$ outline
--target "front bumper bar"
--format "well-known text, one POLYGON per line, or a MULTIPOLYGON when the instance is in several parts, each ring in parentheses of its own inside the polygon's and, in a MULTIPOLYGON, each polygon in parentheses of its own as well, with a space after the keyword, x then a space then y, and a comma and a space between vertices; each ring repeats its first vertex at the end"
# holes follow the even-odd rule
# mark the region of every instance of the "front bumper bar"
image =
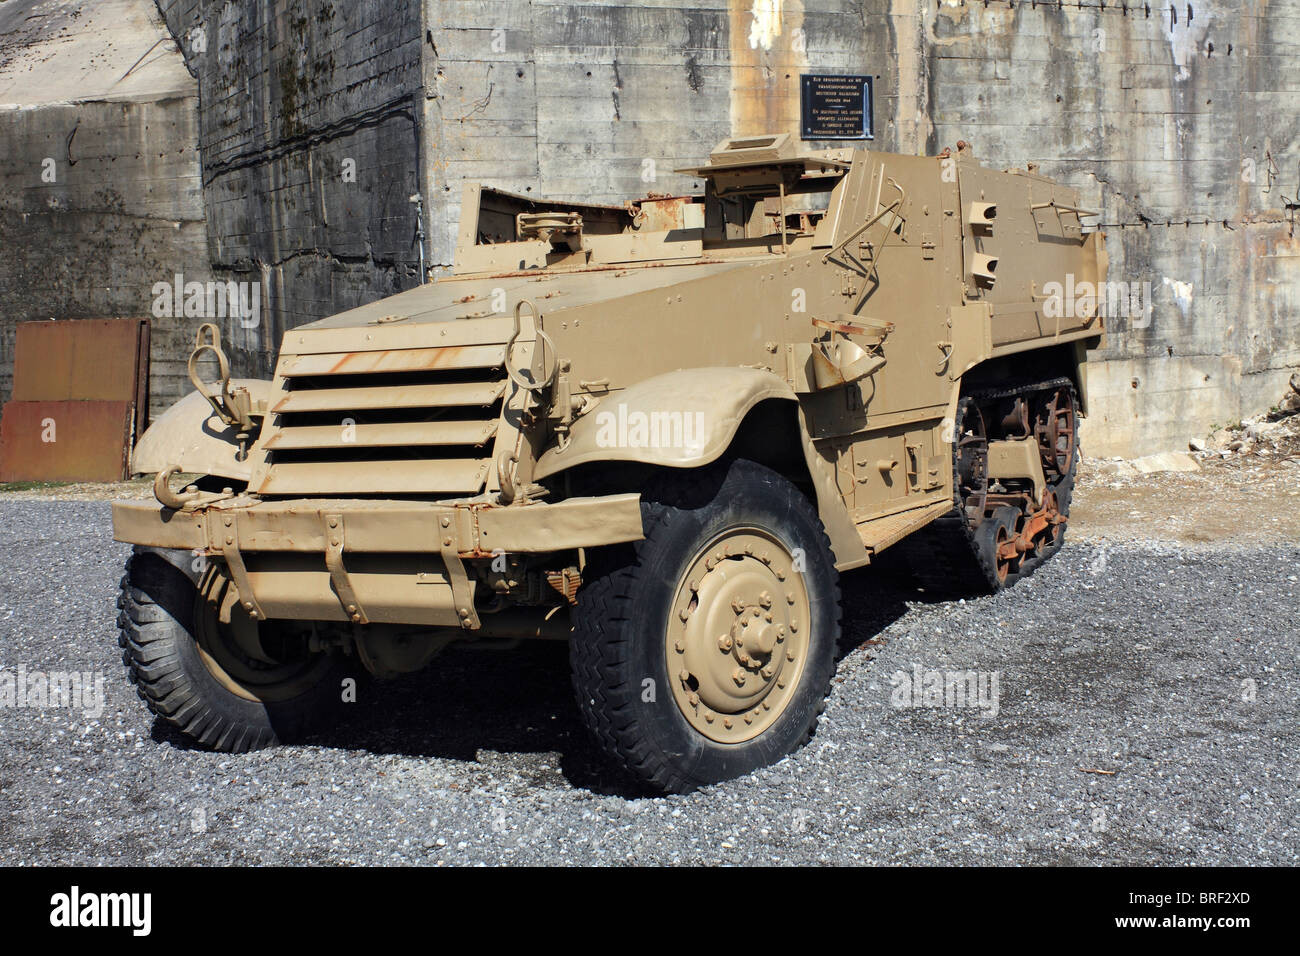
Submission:
POLYGON ((115 539, 126 543, 191 552, 224 562, 246 610, 254 617, 462 627, 473 631, 481 625, 473 602, 477 580, 465 571, 464 560, 514 554, 540 554, 635 541, 643 537, 639 494, 627 494, 507 506, 485 503, 448 504, 348 499, 262 500, 245 496, 218 500, 191 511, 169 509, 150 501, 117 501, 112 506, 115 539))

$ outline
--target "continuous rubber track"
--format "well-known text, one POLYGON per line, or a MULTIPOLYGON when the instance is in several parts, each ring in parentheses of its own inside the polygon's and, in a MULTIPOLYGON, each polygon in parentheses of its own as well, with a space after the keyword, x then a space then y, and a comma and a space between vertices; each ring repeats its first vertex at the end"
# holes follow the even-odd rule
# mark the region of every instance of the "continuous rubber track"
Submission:
MULTIPOLYGON (((953 442, 953 465, 954 506, 952 510, 893 546, 898 556, 905 562, 914 580, 929 592, 944 594, 988 594, 999 589, 995 561, 980 551, 974 531, 966 517, 961 499, 956 442, 953 442)), ((969 406, 1022 394, 1069 386, 1074 397, 1074 383, 1067 376, 1003 389, 982 390, 961 398, 956 419, 962 421, 969 406)), ((1077 397, 1075 397, 1076 442, 1074 459, 1063 483, 1072 483, 1079 456, 1077 438, 1077 397)), ((1010 587, 1019 577, 1031 575, 1041 561, 1023 567, 1021 573, 1009 575, 1003 587, 1010 587)), ((1068 516, 1068 496, 1061 505, 1068 516)))

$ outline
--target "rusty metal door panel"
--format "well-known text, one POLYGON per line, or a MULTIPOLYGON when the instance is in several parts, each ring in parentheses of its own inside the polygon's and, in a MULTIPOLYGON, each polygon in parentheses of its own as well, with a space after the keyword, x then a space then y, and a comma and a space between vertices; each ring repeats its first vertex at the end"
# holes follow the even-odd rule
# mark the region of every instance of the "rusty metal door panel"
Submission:
POLYGON ((137 433, 143 430, 147 396, 148 351, 150 327, 148 319, 87 319, 22 323, 17 326, 12 401, 62 401, 77 400, 131 402, 140 413, 136 425, 137 433))
POLYGON ((31 480, 62 481, 113 481, 125 478, 135 404, 131 401, 12 401, 5 405, 0 423, 0 482, 31 480))
POLYGON ((127 478, 131 441, 146 425, 149 334, 149 319, 94 319, 22 323, 17 328, 12 401, 5 406, 0 424, 0 481, 33 480, 62 481, 112 481, 127 478))

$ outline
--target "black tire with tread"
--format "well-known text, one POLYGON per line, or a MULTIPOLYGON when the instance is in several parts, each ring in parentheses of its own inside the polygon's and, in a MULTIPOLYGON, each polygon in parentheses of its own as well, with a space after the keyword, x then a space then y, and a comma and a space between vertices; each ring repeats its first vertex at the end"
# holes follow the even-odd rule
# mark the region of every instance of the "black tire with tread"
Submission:
POLYGON ((579 712, 600 750, 631 784, 657 792, 686 792, 767 766, 804 744, 813 734, 833 677, 840 621, 838 576, 829 543, 814 506, 795 486, 777 473, 748 460, 740 459, 701 470, 660 474, 642 493, 644 540, 592 553, 585 584, 579 593, 570 653, 573 681, 579 712), (667 613, 681 573, 695 554, 718 531, 741 526, 760 526, 791 546, 805 549, 806 579, 813 617, 808 657, 796 693, 781 716, 764 734, 740 744, 721 744, 704 737, 689 724, 672 696, 665 654, 667 613), (655 701, 643 701, 644 678, 655 680, 655 701))
POLYGON ((127 563, 118 601, 119 642, 128 677, 151 712, 197 744, 222 752, 239 753, 294 741, 338 716, 342 700, 342 678, 348 675, 337 658, 317 683, 293 699, 265 703, 247 700, 222 685, 202 662, 193 630, 195 603, 198 598, 197 573, 191 569, 192 554, 137 547, 127 563))

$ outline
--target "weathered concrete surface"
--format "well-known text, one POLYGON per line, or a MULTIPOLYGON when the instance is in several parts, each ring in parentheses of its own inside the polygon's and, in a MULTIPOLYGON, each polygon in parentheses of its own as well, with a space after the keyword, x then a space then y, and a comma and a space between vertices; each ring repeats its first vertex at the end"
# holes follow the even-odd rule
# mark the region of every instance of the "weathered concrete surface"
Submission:
POLYGON ((1300 4, 1294 0, 1248 3, 1121 4, 1056 9, 1057 4, 917 2, 912 22, 925 47, 927 147, 969 139, 982 160, 1001 166, 1040 161, 1044 173, 1080 187, 1085 203, 1103 211, 1113 281, 1150 283, 1152 307, 1149 317, 1116 317, 1090 375, 1094 401, 1086 438, 1089 451, 1103 456, 1182 447, 1212 426, 1262 411, 1282 396, 1290 372, 1300 363, 1300 247, 1282 199, 1300 192, 1300 119, 1295 108, 1300 87, 1300 4))
POLYGON ((1231 3, 1089 6, 949 0, 756 0, 630 4, 541 0, 534 3, 427 1, 435 48, 428 68, 430 169, 447 198, 434 208, 434 242, 441 260, 450 256, 460 180, 483 178, 514 189, 616 201, 649 189, 680 191, 694 185, 664 171, 696 160, 725 135, 796 130, 799 74, 811 70, 876 73, 879 147, 930 154, 963 138, 973 142, 979 158, 997 167, 1039 162, 1044 173, 1077 185, 1103 215, 1114 280, 1150 285, 1150 316, 1111 318, 1108 346, 1094 357, 1089 450, 1106 456, 1182 446, 1214 424, 1241 418, 1275 402, 1300 359, 1300 251, 1281 199, 1300 190, 1300 142, 1295 94, 1300 85, 1300 1, 1250 4, 1244 12, 1231 3))
POLYGON ((229 324, 240 373, 266 374, 283 329, 407 287, 417 280, 413 192, 426 196, 429 260, 435 268, 450 263, 462 181, 474 178, 523 192, 609 201, 694 186, 671 169, 697 162, 725 135, 794 128, 801 71, 866 72, 876 76, 877 146, 921 154, 967 138, 981 159, 997 167, 1039 162, 1044 173, 1076 184, 1103 213, 1114 279, 1151 285, 1150 322, 1113 317, 1108 346, 1094 357, 1089 452, 1130 455, 1185 447, 1189 437, 1268 407, 1300 362, 1297 244, 1283 197, 1300 192, 1300 155, 1295 98, 1300 85, 1300 0, 1261 0, 1242 10, 1225 0, 1159 5, 945 0, 356 0, 157 0, 198 81, 208 264, 220 277, 258 282, 265 309, 255 330, 229 324))
MULTIPOLYGON (((0 208, 0 400, 11 392, 14 335, 17 323, 32 320, 143 315, 150 313, 152 284, 183 269, 199 280, 207 277, 207 257, 198 163, 196 87, 159 15, 150 0, 102 0, 94 5, 68 0, 8 0, 0 9, 0 208)), ((158 413, 189 388, 182 366, 193 331, 171 321, 154 321, 151 407, 158 413)))
POLYGON ((421 188, 418 117, 421 100, 421 11, 418 3, 387 0, 253 0, 237 4, 207 0, 159 0, 158 4, 198 80, 202 116, 199 129, 211 267, 221 278, 258 284, 263 306, 261 321, 251 329, 236 321, 225 325, 240 374, 269 376, 283 330, 412 287, 418 280, 415 207, 407 200, 421 188))
POLYGON ((615 203, 650 191, 678 193, 700 186, 672 169, 701 162, 720 140, 730 135, 798 131, 800 74, 812 70, 879 73, 879 112, 889 116, 896 89, 887 19, 850 3, 815 0, 755 3, 750 0, 659 0, 653 3, 597 3, 568 0, 427 0, 425 7, 432 43, 426 46, 426 135, 435 261, 451 262, 462 180, 485 180, 514 191, 615 203))
MULTIPOLYGON (((887 57, 891 38, 883 16, 867 31, 862 11, 850 4, 775 4, 756 29, 748 5, 735 0, 630 4, 501 0, 331 2, 327 0, 258 0, 237 6, 215 0, 157 0, 199 83, 205 207, 209 222, 211 267, 219 277, 261 283, 263 320, 254 331, 226 323, 240 374, 268 374, 283 330, 400 290, 418 281, 415 211, 407 199, 418 190, 427 198, 428 263, 435 271, 451 264, 462 181, 476 178, 519 191, 616 201, 652 190, 678 191, 693 185, 670 170, 697 161, 735 128, 758 133, 777 123, 791 129, 797 118, 798 74, 809 67, 805 47, 818 46, 820 67, 847 71, 887 57)), ((880 70, 880 96, 893 97, 893 70, 880 70)))
POLYGON ((5 0, 0 11, 0 105, 24 107, 50 103, 69 103, 93 100, 151 100, 194 94, 194 84, 151 3, 134 0, 100 0, 92 5, 81 0, 5 0))

